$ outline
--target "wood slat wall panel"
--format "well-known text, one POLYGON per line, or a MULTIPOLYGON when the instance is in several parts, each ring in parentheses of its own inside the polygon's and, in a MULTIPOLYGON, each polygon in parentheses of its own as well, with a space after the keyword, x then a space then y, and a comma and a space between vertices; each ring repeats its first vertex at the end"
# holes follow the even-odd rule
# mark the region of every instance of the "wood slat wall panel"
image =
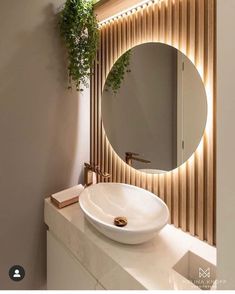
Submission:
POLYGON ((181 226, 180 225, 179 218, 180 220, 180 209, 179 202, 180 204, 179 197, 179 183, 178 178, 179 180, 178 171, 179 170, 174 170, 172 176, 173 180, 172 184, 173 190, 172 194, 173 204, 173 216, 172 223, 177 227, 181 226))
POLYGON ((138 186, 153 192, 166 202, 170 211, 170 222, 176 226, 190 233, 211 244, 215 244, 215 169, 215 119, 214 115, 215 101, 215 95, 214 91, 215 85, 215 0, 163 0, 158 2, 150 2, 120 17, 102 25, 100 29, 101 33, 99 52, 96 58, 100 61, 94 66, 95 73, 91 80, 91 161, 101 166, 104 171, 109 172, 112 176, 110 180, 114 182, 122 182, 138 186), (117 59, 127 50, 139 44, 152 41, 166 43, 180 50, 190 58, 197 68, 204 82, 207 91, 208 101, 208 118, 205 132, 198 148, 189 160, 180 167, 168 173, 159 175, 149 175, 138 171, 127 165, 115 152, 110 144, 103 127, 101 113, 101 100, 102 90, 109 71, 117 59))

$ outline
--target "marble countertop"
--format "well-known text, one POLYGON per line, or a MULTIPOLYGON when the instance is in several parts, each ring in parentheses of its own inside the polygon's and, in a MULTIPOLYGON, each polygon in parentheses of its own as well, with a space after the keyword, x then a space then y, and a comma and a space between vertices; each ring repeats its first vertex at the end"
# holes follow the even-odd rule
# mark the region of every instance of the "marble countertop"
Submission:
POLYGON ((45 200, 45 207, 44 212, 45 218, 45 222, 49 227, 50 232, 68 248, 72 253, 97 280, 105 289, 115 290, 122 289, 129 290, 127 289, 139 290, 143 289, 154 290, 192 289, 193 284, 184 278, 173 269, 174 266, 189 250, 202 258, 215 265, 216 263, 216 248, 212 247, 196 238, 170 225, 165 226, 154 239, 146 243, 138 245, 127 245, 118 243, 109 239, 101 234, 86 221, 78 203, 74 204, 59 210, 51 202, 49 198, 45 200))

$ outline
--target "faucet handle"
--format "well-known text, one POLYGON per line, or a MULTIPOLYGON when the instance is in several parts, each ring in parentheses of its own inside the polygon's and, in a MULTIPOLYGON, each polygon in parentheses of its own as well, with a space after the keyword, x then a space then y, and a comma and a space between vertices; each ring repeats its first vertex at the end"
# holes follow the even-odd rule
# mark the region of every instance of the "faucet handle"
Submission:
POLYGON ((93 164, 85 162, 84 165, 85 167, 89 168, 93 171, 96 172, 96 171, 99 167, 99 166, 92 163, 93 164))
POLYGON ((90 163, 86 163, 85 161, 84 166, 88 168, 92 168, 92 165, 90 163))
POLYGON ((111 177, 111 175, 109 173, 103 172, 100 171, 99 175, 103 177, 105 179, 107 179, 111 177))
POLYGON ((109 178, 112 176, 109 173, 103 172, 102 171, 99 166, 100 165, 96 165, 93 163, 84 163, 84 165, 85 167, 90 169, 97 174, 103 177, 104 178, 109 178))
POLYGON ((112 176, 108 173, 102 171, 99 166, 96 166, 95 171, 97 174, 101 176, 101 177, 106 179, 111 177, 112 176))

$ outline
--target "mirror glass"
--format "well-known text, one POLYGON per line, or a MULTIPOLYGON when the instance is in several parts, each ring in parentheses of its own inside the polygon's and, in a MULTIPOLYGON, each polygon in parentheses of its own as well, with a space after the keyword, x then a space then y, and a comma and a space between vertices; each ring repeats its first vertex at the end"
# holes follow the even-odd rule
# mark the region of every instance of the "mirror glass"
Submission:
POLYGON ((139 170, 149 173, 162 173, 175 169, 185 162, 196 150, 201 140, 207 122, 207 99, 204 85, 197 70, 191 61, 183 54, 173 47, 160 43, 146 43, 134 47, 119 58, 112 68, 107 78, 102 95, 102 119, 105 131, 110 143, 115 151, 126 163, 139 170))

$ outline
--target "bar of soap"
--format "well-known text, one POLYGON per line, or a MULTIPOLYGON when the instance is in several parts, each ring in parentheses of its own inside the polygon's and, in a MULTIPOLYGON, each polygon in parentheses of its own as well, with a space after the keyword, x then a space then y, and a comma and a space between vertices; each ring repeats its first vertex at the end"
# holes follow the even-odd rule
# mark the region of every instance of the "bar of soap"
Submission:
POLYGON ((58 208, 62 208, 64 207, 75 203, 78 202, 78 198, 80 194, 84 189, 84 186, 80 184, 59 192, 51 195, 51 200, 54 205, 58 208))

